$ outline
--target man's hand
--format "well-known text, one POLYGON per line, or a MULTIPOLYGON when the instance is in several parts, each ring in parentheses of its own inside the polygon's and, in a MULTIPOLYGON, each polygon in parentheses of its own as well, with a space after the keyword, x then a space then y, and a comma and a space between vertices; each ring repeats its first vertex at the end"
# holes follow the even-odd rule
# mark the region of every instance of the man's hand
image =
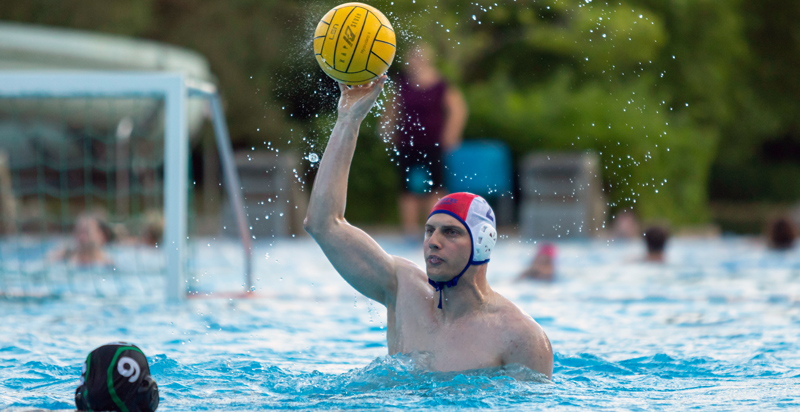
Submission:
POLYGON ((353 86, 349 86, 339 83, 341 94, 338 106, 338 110, 340 118, 348 118, 359 123, 364 120, 380 94, 388 77, 384 74, 373 81, 365 85, 353 86))

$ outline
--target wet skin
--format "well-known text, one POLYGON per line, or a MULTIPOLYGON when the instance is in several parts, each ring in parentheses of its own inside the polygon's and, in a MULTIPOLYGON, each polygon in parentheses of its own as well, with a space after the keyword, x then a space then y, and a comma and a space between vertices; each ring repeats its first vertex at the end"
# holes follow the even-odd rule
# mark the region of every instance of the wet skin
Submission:
POLYGON ((491 289, 486 279, 487 264, 470 266, 454 288, 445 288, 442 309, 437 309, 439 294, 428 284, 428 276, 435 281, 447 281, 459 274, 467 264, 472 244, 466 228, 456 219, 446 214, 435 214, 427 220, 423 248, 426 264, 425 270, 407 259, 388 254, 366 233, 346 221, 344 217, 348 174, 356 144, 359 127, 380 93, 386 79, 385 75, 370 85, 350 88, 340 85, 339 117, 322 159, 312 192, 304 226, 317 242, 340 275, 359 292, 388 307, 387 338, 389 354, 421 352, 430 354, 430 368, 441 371, 456 371, 516 364, 522 364, 550 377, 552 373, 552 350, 543 329, 529 316, 512 303, 491 289))

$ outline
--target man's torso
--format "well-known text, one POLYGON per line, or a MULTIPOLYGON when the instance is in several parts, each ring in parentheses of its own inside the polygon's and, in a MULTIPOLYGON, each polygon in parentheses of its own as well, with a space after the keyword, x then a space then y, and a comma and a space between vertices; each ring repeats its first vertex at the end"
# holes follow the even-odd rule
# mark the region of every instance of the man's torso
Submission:
POLYGON ((424 273, 409 272, 398 273, 397 297, 395 302, 389 305, 387 335, 389 354, 420 352, 430 354, 431 368, 441 371, 454 371, 503 366, 503 355, 509 345, 509 331, 513 327, 508 323, 518 316, 507 316, 517 309, 509 302, 500 296, 501 306, 495 305, 476 314, 464 316, 451 322, 444 323, 436 313, 438 295, 428 283, 424 273))

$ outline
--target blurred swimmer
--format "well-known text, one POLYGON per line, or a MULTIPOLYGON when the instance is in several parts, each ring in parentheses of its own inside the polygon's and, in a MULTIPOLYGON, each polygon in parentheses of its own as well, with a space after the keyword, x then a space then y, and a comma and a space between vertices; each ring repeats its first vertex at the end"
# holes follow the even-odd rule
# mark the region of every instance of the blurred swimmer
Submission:
POLYGON ((641 235, 639 222, 635 214, 632 210, 625 209, 615 214, 612 224, 611 233, 612 238, 617 239, 636 239, 641 235))
POLYGON ((162 241, 164 229, 164 221, 163 216, 159 211, 152 210, 144 213, 143 225, 141 228, 138 236, 131 236, 125 225, 118 224, 113 227, 114 238, 116 243, 124 245, 138 245, 156 247, 162 241))
POLYGON ((379 96, 387 77, 382 76, 371 84, 349 88, 340 84, 341 95, 338 107, 338 118, 323 156, 311 194, 304 227, 312 235, 336 270, 348 283, 365 296, 386 306, 388 351, 390 355, 401 353, 426 353, 431 359, 430 368, 441 371, 457 371, 520 364, 551 377, 553 365, 552 349, 543 329, 530 316, 490 287, 487 280, 487 262, 497 239, 494 214, 487 202, 479 196, 466 193, 451 194, 439 200, 428 217, 422 246, 426 264, 425 270, 407 259, 390 255, 369 235, 348 223, 345 216, 348 173, 356 145, 360 125, 379 96))
POLYGON ((768 247, 773 250, 783 251, 791 249, 797 236, 797 230, 791 220, 785 216, 772 219, 768 224, 767 229, 767 237, 768 247))
POLYGON ((157 211, 150 211, 145 216, 144 226, 139 237, 139 242, 144 245, 151 246, 157 246, 162 241, 164 229, 164 222, 163 215, 157 211))
POLYGON ((50 260, 54 261, 59 260, 80 266, 97 265, 106 265, 112 263, 111 259, 107 256, 104 250, 105 245, 114 240, 114 235, 111 229, 99 213, 89 213, 83 212, 77 218, 73 232, 73 244, 68 246, 63 247, 50 255, 50 260))
POLYGON ((553 281, 555 276, 554 263, 557 252, 556 246, 552 244, 546 243, 541 246, 530 266, 519 276, 518 280, 536 280, 553 281))
POLYGON ((665 255, 664 250, 669 237, 668 231, 664 228, 660 226, 651 226, 644 232, 644 240, 646 244, 647 250, 645 261, 656 263, 663 263, 665 260, 665 255))

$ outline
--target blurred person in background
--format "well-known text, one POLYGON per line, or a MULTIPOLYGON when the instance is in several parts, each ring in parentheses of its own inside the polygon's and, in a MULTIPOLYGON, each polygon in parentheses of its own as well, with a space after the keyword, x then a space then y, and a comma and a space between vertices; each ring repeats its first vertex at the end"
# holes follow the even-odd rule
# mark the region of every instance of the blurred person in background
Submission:
POLYGON ((162 241, 164 229, 164 221, 162 213, 157 210, 149 210, 144 214, 143 225, 139 231, 139 236, 132 236, 125 225, 121 224, 114 225, 112 229, 114 234, 115 243, 125 245, 135 246, 138 245, 156 247, 162 241))
POLYGON ((143 245, 156 247, 162 241, 164 229, 164 221, 163 214, 158 211, 148 211, 145 216, 145 223, 142 229, 138 240, 143 245))
POLYGON ((665 250, 666 244, 669 238, 669 233, 667 229, 661 226, 649 226, 644 233, 644 239, 647 249, 647 253, 644 260, 647 262, 658 263, 665 263, 665 250))
POLYGON ((50 254, 50 261, 64 261, 68 263, 80 266, 101 265, 108 265, 113 263, 111 259, 106 254, 104 249, 106 245, 114 240, 114 234, 110 227, 107 223, 102 213, 98 212, 83 212, 77 217, 73 233, 72 244, 64 246, 50 254))
POLYGON ((795 205, 790 213, 791 222, 792 221, 796 228, 800 228, 800 203, 799 203, 795 205))
POLYGON ((797 229, 791 219, 784 216, 771 219, 767 226, 766 233, 767 241, 767 245, 770 249, 778 251, 785 251, 790 249, 794 246, 794 242, 797 236, 797 229))
POLYGON ((541 246, 530 266, 524 271, 520 275, 517 280, 537 280, 550 281, 554 280, 555 272, 554 266, 557 253, 557 249, 555 245, 547 243, 541 246))
POLYGON ((399 207, 404 236, 416 239, 420 231, 420 215, 426 216, 439 197, 446 195, 444 184, 444 156, 459 146, 468 115, 468 109, 461 92, 446 81, 434 66, 435 53, 431 47, 423 42, 412 47, 406 59, 406 64, 398 79, 396 97, 398 104, 396 108, 389 104, 385 115, 397 149, 400 153, 399 158, 402 191, 399 200, 399 207))
POLYGON ((641 236, 640 227, 636 214, 631 210, 627 209, 623 209, 616 214, 612 223, 611 232, 611 237, 614 239, 637 239, 641 236))

